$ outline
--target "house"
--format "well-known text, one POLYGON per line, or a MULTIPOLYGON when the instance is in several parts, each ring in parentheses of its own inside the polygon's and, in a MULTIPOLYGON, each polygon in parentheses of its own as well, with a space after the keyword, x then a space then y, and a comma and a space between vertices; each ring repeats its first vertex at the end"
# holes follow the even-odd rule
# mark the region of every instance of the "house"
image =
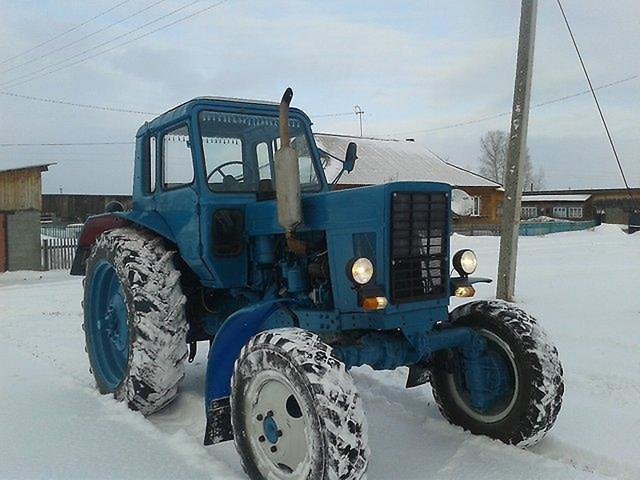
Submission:
POLYGON ((41 174, 46 171, 54 163, 32 163, 4 161, 0 164, 0 272, 11 270, 41 270, 40 237, 40 218, 42 202, 42 193, 41 174))
MULTIPOLYGON (((630 219, 630 215, 634 210, 636 205, 640 205, 640 188, 632 188, 631 191, 623 188, 615 189, 587 189, 565 190, 553 190, 537 192, 526 192, 526 197, 533 200, 526 202, 528 206, 536 206, 535 197, 554 195, 559 196, 576 195, 587 196, 590 198, 584 201, 583 210, 583 219, 588 220, 595 219, 604 223, 627 224, 630 219), (630 193, 633 197, 635 202, 631 200, 630 193)), ((574 207, 578 207, 581 205, 570 205, 574 207)), ((523 207, 525 205, 523 196, 523 207)))
POLYGON ((521 218, 524 220, 536 217, 543 216, 559 219, 566 219, 576 221, 586 221, 594 219, 594 210, 593 206, 592 195, 588 194, 537 194, 527 192, 522 195, 522 207, 521 218))
POLYGON ((465 191, 474 199, 474 208, 472 217, 454 219, 455 225, 496 225, 500 224, 501 207, 504 191, 500 184, 447 162, 438 157, 426 148, 411 140, 404 141, 388 139, 354 137, 343 135, 318 133, 314 135, 322 156, 327 180, 331 183, 335 181, 333 188, 337 190, 400 181, 426 181, 446 183, 465 191), (336 158, 343 159, 349 142, 355 142, 358 146, 358 158, 353 171, 339 176, 342 166, 336 158))

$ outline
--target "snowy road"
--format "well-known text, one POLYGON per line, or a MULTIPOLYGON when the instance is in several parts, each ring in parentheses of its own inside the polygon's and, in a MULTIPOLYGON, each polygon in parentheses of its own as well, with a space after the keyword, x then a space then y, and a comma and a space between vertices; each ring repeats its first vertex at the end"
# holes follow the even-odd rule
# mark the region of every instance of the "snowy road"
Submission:
MULTIPOLYGON (((375 373, 366 367, 353 371, 369 419, 372 456, 369 480, 460 479, 640 479, 640 296, 637 289, 640 284, 640 234, 628 237, 614 227, 602 227, 594 232, 580 232, 521 239, 517 294, 523 307, 539 318, 557 344, 565 370, 566 393, 564 405, 554 430, 538 445, 527 452, 469 434, 445 422, 438 413, 428 387, 404 390, 405 370, 375 373)), ((18 272, 0 275, 0 479, 55 478, 95 478, 134 479, 181 478, 244 479, 232 443, 205 448, 201 445, 204 428, 202 391, 204 382, 206 352, 201 349, 195 363, 189 366, 180 398, 167 409, 146 419, 95 391, 85 355, 81 321, 81 280, 58 271, 40 274, 18 272)), ((454 237, 454 248, 471 247, 479 254, 479 275, 495 277, 498 243, 496 237, 454 237)), ((479 297, 492 297, 494 286, 479 286, 479 297)))

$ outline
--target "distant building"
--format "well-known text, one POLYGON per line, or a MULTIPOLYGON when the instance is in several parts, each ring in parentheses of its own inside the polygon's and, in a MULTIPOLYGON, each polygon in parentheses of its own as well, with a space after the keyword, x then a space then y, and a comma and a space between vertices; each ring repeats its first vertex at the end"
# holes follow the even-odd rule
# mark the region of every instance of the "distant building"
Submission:
POLYGON ((42 193, 41 175, 53 163, 45 163, 31 164, 23 162, 3 161, 0 165, 0 272, 20 270, 41 270, 40 245, 40 219, 42 203, 42 193))
MULTIPOLYGON (((582 208, 582 219, 587 220, 595 219, 604 223, 625 224, 629 223, 629 216, 633 209, 633 203, 630 198, 628 189, 591 189, 559 190, 535 192, 526 192, 523 198, 522 206, 531 208, 536 207, 547 212, 551 206, 551 214, 544 213, 544 215, 555 217, 553 210, 554 206, 545 201, 545 197, 555 197, 586 198, 583 200, 577 200, 573 202, 565 200, 556 206, 559 214, 564 213, 563 207, 570 208, 582 208)), ((637 204, 640 205, 640 188, 632 188, 631 192, 637 204)), ((566 218, 573 219, 569 214, 568 209, 566 218)), ((572 210, 573 215, 577 215, 576 210, 572 210)))
POLYGON ((341 172, 342 164, 330 156, 343 159, 349 142, 355 142, 358 146, 358 159, 352 172, 343 174, 334 184, 333 189, 343 189, 401 181, 426 181, 446 183, 462 189, 472 196, 474 203, 473 216, 462 219, 454 219, 455 223, 481 225, 496 225, 500 223, 501 207, 504 191, 500 184, 474 173, 444 161, 416 142, 386 139, 353 137, 342 135, 318 133, 314 135, 324 161, 327 180, 331 184, 341 172))
POLYGON ((594 220, 594 211, 592 201, 592 196, 589 194, 534 194, 527 192, 522 196, 522 207, 521 218, 524 220, 541 216, 560 219, 566 219, 576 221, 594 220))
POLYGON ((84 222, 88 216, 104 213, 106 205, 112 201, 117 201, 123 204, 125 210, 130 210, 132 206, 132 195, 108 195, 86 194, 63 194, 44 194, 42 197, 42 210, 44 215, 48 218, 66 223, 84 222))

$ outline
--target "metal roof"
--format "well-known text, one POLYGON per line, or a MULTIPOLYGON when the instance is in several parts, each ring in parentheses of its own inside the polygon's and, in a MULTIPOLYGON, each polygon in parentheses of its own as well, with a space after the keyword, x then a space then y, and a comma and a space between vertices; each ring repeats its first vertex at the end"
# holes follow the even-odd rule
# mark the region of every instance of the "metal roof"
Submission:
MULTIPOLYGON (((344 157, 349 142, 356 142, 358 159, 352 172, 343 174, 338 183, 349 185, 366 185, 381 184, 398 181, 428 181, 445 183, 460 187, 480 186, 485 187, 502 188, 499 184, 476 174, 441 160, 422 146, 415 142, 386 139, 352 137, 342 135, 318 133, 314 135, 319 148, 340 159, 344 157)), ((342 167, 339 161, 331 160, 325 170, 329 184, 338 175, 342 167)))
POLYGON ((34 168, 39 168, 44 171, 48 170, 48 167, 56 164, 55 162, 43 163, 37 163, 25 161, 15 160, 2 160, 0 163, 0 172, 3 172, 15 170, 20 170, 34 168))
POLYGON ((522 202, 583 202, 589 199, 592 196, 589 194, 565 194, 533 195, 526 195, 525 193, 522 197, 522 202))

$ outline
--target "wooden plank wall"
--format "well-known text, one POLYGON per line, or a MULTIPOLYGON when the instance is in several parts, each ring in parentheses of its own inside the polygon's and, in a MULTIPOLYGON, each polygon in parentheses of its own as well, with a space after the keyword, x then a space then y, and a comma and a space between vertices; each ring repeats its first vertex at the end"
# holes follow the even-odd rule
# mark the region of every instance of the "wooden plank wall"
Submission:
POLYGON ((7 250, 8 252, 6 225, 6 215, 0 212, 0 272, 5 272, 7 269, 7 250))
POLYGON ((41 167, 13 170, 4 172, 0 172, 0 211, 16 211, 33 210, 40 211, 42 206, 41 167))

